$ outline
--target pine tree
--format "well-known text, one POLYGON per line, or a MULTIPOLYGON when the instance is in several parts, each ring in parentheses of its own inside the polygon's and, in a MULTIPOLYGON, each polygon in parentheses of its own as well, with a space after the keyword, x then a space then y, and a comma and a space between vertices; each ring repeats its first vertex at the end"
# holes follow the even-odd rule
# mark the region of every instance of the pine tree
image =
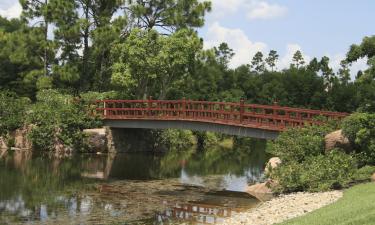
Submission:
POLYGON ((251 68, 258 73, 261 73, 265 71, 265 64, 263 60, 263 53, 261 52, 257 52, 254 56, 251 62, 251 68))
POLYGON ((269 53, 268 57, 265 60, 267 64, 271 69, 272 72, 274 72, 274 69, 276 65, 277 61, 279 57, 279 56, 275 50, 271 50, 269 53))

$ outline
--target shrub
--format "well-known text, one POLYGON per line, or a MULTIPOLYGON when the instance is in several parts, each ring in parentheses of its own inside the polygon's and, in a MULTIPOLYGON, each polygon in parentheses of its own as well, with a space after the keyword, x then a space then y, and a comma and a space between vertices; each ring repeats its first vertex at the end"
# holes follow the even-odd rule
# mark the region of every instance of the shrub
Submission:
POLYGON ((371 176, 375 173, 375 167, 373 166, 365 166, 354 172, 353 179, 356 181, 366 181, 370 180, 371 176))
POLYGON ((339 188, 347 186, 349 182, 351 182, 356 170, 356 162, 353 157, 337 150, 334 150, 326 155, 321 155, 308 157, 303 163, 291 162, 284 163, 272 171, 271 178, 278 181, 279 185, 275 187, 275 191, 280 192, 309 191, 313 192, 322 191, 326 191, 333 188, 339 188))
POLYGON ((8 92, 0 92, 0 136, 3 136, 9 134, 9 132, 13 131, 20 127, 24 124, 26 111, 30 103, 30 100, 26 98, 18 98, 15 94, 8 92))
POLYGON ((325 135, 332 131, 336 127, 331 125, 325 125, 323 126, 310 126, 302 128, 291 129, 283 133, 272 143, 268 146, 268 150, 274 155, 280 157, 283 163, 269 174, 270 178, 280 183, 275 187, 275 191, 280 192, 309 191, 325 191, 334 188, 338 188, 347 186, 349 182, 353 181, 357 166, 357 162, 356 157, 346 154, 337 149, 325 154, 324 143, 324 139, 325 135))
POLYGON ((304 186, 304 189, 310 191, 325 191, 334 188, 341 188, 345 186, 352 181, 353 175, 357 168, 355 159, 351 156, 337 150, 334 150, 326 155, 321 155, 314 157, 308 158, 303 164, 303 171, 301 177, 301 181, 304 186))
POLYGON ((301 175, 303 171, 303 169, 302 164, 296 162, 290 161, 289 162, 285 162, 280 165, 276 168, 272 169, 272 173, 269 173, 271 179, 277 181, 278 185, 272 186, 274 192, 279 193, 303 191, 304 189, 304 185, 302 184, 301 175))
POLYGON ((33 125, 33 128, 29 136, 35 148, 42 150, 51 150, 57 142, 61 142, 64 146, 74 148, 77 150, 83 150, 85 147, 84 140, 85 136, 82 132, 83 129, 92 127, 100 123, 94 118, 90 117, 81 104, 77 103, 72 96, 62 94, 54 90, 45 90, 37 93, 37 103, 32 106, 31 110, 27 116, 27 122, 33 125))
POLYGON ((328 127, 324 126, 319 127, 317 126, 309 126, 302 128, 296 128, 290 129, 280 134, 280 135, 274 142, 269 144, 267 151, 276 156, 280 157, 283 162, 287 162, 291 161, 301 163, 307 158, 312 156, 316 156, 320 155, 324 153, 324 136, 332 130, 328 127))
POLYGON ((350 116, 344 120, 343 125, 343 134, 351 141, 354 146, 359 158, 362 165, 370 164, 375 165, 375 114, 361 113, 357 113, 350 116))

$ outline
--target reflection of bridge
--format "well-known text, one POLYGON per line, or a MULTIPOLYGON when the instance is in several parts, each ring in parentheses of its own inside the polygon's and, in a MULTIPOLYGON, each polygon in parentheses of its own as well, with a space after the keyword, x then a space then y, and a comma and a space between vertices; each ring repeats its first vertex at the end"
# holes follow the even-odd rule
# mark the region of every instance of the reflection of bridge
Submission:
POLYGON ((276 138, 279 132, 291 127, 300 127, 306 124, 320 124, 325 121, 330 120, 341 120, 349 114, 343 113, 285 107, 275 105, 269 106, 265 105, 247 104, 242 101, 235 103, 212 102, 200 101, 181 100, 169 101, 148 99, 150 100, 106 100, 98 101, 98 106, 97 110, 102 114, 106 126, 114 128, 135 128, 158 129, 166 129, 170 128, 179 129, 186 129, 202 131, 211 131, 235 135, 267 139, 272 139, 276 138), (314 120, 315 117, 320 117, 324 120, 314 120))
POLYGON ((207 204, 197 203, 186 203, 182 204, 176 203, 163 213, 156 213, 156 220, 161 223, 167 221, 170 219, 197 224, 216 224, 225 220, 223 219, 230 217, 232 214, 232 212, 240 212, 240 210, 233 209, 220 206, 216 206, 207 204))

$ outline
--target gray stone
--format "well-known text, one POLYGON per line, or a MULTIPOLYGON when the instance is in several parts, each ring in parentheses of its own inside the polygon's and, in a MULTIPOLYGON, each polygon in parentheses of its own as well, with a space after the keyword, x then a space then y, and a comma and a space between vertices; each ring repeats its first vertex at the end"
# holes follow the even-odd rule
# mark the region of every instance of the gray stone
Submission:
POLYGON ((91 151, 96 152, 107 152, 108 148, 107 147, 107 142, 106 129, 104 128, 100 128, 96 129, 89 129, 83 130, 84 133, 88 135, 87 142, 91 151))
POLYGON ((352 150, 349 139, 343 135, 342 130, 338 130, 338 131, 333 132, 325 136, 325 151, 328 152, 329 152, 335 148, 340 148, 346 151, 346 152, 350 152, 352 150))
POLYGON ((270 175, 269 172, 278 167, 278 165, 280 165, 282 161, 281 160, 279 157, 274 157, 270 159, 266 165, 265 170, 265 174, 270 175))

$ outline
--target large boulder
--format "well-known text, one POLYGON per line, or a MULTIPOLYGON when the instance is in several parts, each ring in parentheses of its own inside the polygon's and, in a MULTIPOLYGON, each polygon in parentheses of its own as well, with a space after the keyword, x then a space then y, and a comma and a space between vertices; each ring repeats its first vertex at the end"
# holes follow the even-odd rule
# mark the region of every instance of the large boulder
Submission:
POLYGON ((351 147, 349 139, 343 135, 342 130, 338 130, 338 131, 333 132, 325 136, 325 151, 328 152, 329 152, 335 148, 340 148, 346 151, 346 152, 350 152, 352 148, 351 147))
POLYGON ((104 128, 100 128, 98 129, 89 129, 83 130, 84 133, 88 135, 88 137, 87 142, 91 151, 96 152, 107 152, 107 142, 106 129, 104 128))
POLYGON ((280 165, 282 161, 281 160, 279 157, 274 157, 270 159, 269 159, 268 163, 266 165, 265 169, 265 173, 266 175, 270 175, 270 170, 272 171, 274 169, 278 167, 278 165, 280 165))
POLYGON ((31 126, 25 126, 23 127, 18 129, 13 132, 10 133, 9 136, 5 137, 0 137, 0 149, 7 149, 11 148, 21 150, 31 150, 32 148, 32 143, 29 139, 27 135, 28 135, 32 128, 31 126))
POLYGON ((262 201, 266 201, 273 197, 273 193, 271 189, 275 184, 273 181, 270 180, 263 183, 258 183, 247 187, 246 192, 247 193, 253 196, 262 201))

